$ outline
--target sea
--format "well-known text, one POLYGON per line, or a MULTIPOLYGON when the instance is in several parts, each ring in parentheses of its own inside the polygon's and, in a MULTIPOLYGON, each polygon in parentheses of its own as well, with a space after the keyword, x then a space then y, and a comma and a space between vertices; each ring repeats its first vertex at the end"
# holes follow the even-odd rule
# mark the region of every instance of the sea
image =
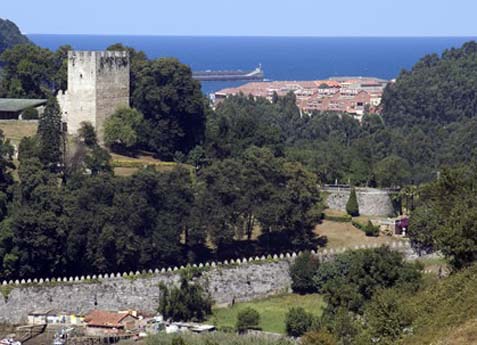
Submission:
MULTIPOLYGON (((120 43, 145 52, 149 58, 173 57, 190 66, 192 70, 253 70, 261 63, 267 80, 311 80, 324 79, 335 76, 371 76, 386 79, 396 78, 402 69, 410 69, 423 55, 435 53, 440 54, 446 49, 461 46, 465 42, 476 39, 476 37, 354 37, 196 37, 174 36, 128 36, 98 35, 64 35, 32 34, 28 37, 39 46, 55 50, 62 45, 68 44, 78 50, 102 50, 115 43, 120 43)), ((202 82, 202 90, 206 95, 224 88, 238 86, 245 82, 202 82)))

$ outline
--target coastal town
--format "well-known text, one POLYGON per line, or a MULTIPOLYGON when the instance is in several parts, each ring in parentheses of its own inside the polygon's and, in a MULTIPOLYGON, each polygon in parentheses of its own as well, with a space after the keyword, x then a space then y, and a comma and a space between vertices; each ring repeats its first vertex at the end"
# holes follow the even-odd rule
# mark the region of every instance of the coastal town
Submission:
POLYGON ((229 88, 218 91, 213 94, 214 103, 217 104, 221 102, 229 96, 242 94, 248 96, 263 97, 272 102, 274 95, 282 97, 291 92, 296 96, 297 106, 301 109, 303 113, 322 112, 345 112, 353 115, 360 119, 365 112, 372 113, 379 113, 383 91, 390 81, 372 77, 334 77, 326 80, 306 81, 273 81, 253 82, 234 88, 229 88))

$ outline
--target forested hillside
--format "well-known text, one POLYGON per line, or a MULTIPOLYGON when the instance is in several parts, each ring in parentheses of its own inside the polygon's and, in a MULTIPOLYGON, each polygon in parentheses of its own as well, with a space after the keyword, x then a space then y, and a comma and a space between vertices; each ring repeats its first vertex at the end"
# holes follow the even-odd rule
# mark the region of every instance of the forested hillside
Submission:
POLYGON ((16 24, 12 22, 7 19, 0 19, 0 54, 5 50, 19 44, 29 43, 30 42, 28 38, 22 34, 16 24))
POLYGON ((410 126, 414 124, 431 125, 442 125, 470 118, 474 118, 477 114, 477 43, 472 41, 465 44, 459 49, 454 48, 447 50, 440 57, 436 54, 428 55, 423 58, 409 71, 404 71, 400 74, 395 83, 389 86, 383 96, 384 117, 387 124, 394 127, 401 126, 410 126))

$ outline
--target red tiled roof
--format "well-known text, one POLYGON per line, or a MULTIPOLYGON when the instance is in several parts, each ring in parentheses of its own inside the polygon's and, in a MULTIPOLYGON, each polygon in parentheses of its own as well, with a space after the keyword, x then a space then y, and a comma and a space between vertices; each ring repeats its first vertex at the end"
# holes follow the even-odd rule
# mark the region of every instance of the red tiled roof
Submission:
POLYGON ((345 78, 325 80, 305 81, 282 81, 260 82, 253 82, 234 88, 230 88, 219 91, 215 94, 222 96, 236 95, 241 93, 245 95, 251 95, 255 97, 264 97, 270 99, 275 91, 279 96, 285 96, 289 91, 295 94, 297 101, 297 106, 302 109, 308 111, 318 110, 321 111, 347 111, 352 113, 356 112, 356 103, 370 104, 372 98, 381 97, 386 82, 375 78, 361 78, 345 78), (324 83, 329 87, 324 89, 319 87, 324 83), (363 88, 363 84, 366 86, 373 85, 373 89, 367 88, 363 88))
POLYGON ((126 317, 130 316, 134 318, 134 316, 128 313, 117 313, 95 310, 86 315, 84 319, 88 326, 97 327, 123 328, 123 326, 121 323, 126 317))

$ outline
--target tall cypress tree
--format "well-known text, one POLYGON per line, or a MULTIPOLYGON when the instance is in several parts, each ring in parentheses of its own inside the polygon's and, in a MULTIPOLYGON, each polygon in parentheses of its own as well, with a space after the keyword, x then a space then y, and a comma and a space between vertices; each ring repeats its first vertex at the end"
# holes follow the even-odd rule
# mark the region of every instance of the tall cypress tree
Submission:
POLYGON ((5 137, 2 130, 0 128, 0 222, 6 216, 7 212, 7 206, 13 194, 9 190, 9 188, 14 182, 11 172, 15 167, 12 161, 13 152, 13 148, 10 144, 9 140, 5 139, 5 137))
POLYGON ((356 191, 355 188, 352 188, 349 199, 346 205, 346 210, 348 214, 354 217, 360 216, 359 215, 359 208, 356 191))
POLYGON ((47 168, 52 172, 57 172, 60 170, 62 158, 62 120, 60 108, 55 97, 50 97, 45 108, 44 112, 40 117, 37 135, 39 140, 39 158, 46 168, 47 168))

